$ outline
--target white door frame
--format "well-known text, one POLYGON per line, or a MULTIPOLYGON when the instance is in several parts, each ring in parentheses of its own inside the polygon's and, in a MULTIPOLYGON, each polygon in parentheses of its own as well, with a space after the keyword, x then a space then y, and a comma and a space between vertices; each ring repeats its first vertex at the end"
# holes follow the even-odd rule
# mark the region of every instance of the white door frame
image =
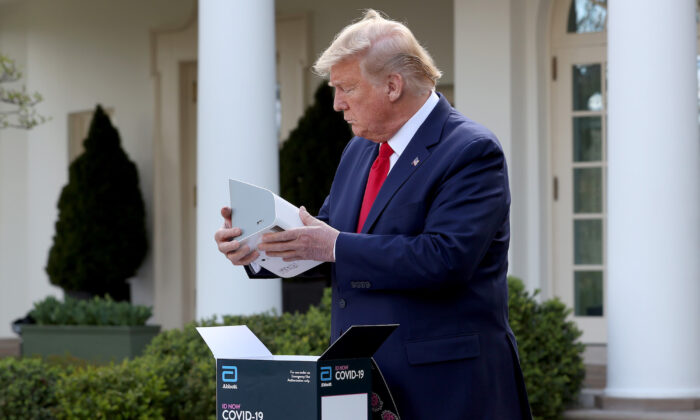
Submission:
POLYGON ((573 168, 599 168, 601 164, 597 162, 573 162, 573 117, 597 116, 601 115, 601 111, 572 111, 572 65, 602 64, 602 88, 605 93, 605 50, 598 47, 582 47, 558 52, 556 56, 559 70, 558 80, 554 83, 553 94, 553 124, 552 165, 556 191, 552 206, 553 224, 553 254, 554 294, 570 307, 575 309, 574 269, 581 271, 592 270, 603 270, 603 316, 578 316, 574 313, 573 318, 583 331, 582 341, 586 343, 607 343, 607 325, 605 315, 605 295, 606 266, 604 257, 606 223, 605 212, 605 160, 605 118, 602 116, 602 196, 602 253, 603 260, 601 265, 574 265, 574 237, 573 220, 600 220, 601 213, 574 215, 574 199, 573 168))
MULTIPOLYGON (((572 110, 572 65, 602 63, 602 88, 605 93, 605 70, 607 36, 607 32, 577 33, 567 33, 568 10, 572 0, 554 0, 550 38, 552 71, 551 86, 550 119, 550 166, 552 195, 551 202, 551 244, 549 251, 551 276, 550 281, 552 295, 558 297, 569 307, 574 309, 574 291, 573 198, 572 149, 573 139, 572 118, 574 114, 572 110)), ((606 299, 605 286, 606 277, 605 260, 603 262, 603 317, 570 315, 584 333, 580 340, 587 344, 607 344, 607 324, 605 316, 606 299)), ((603 214, 605 214, 605 174, 603 174, 603 214)), ((606 218, 603 216, 603 247, 605 247, 606 218)), ((597 269, 602 267, 596 266, 577 266, 578 269, 597 269)), ((586 112, 579 112, 575 115, 584 116, 586 112)), ((603 138, 605 138, 605 127, 603 122, 603 138)), ((587 164, 576 164, 583 167, 587 164)), ((603 248, 603 259, 606 255, 603 248)))
POLYGON ((154 265, 154 321, 165 329, 181 327, 194 318, 182 304, 189 300, 190 287, 184 279, 183 270, 184 249, 182 245, 185 234, 183 230, 183 213, 182 204, 184 200, 182 181, 182 149, 183 127, 181 123, 181 104, 183 97, 181 89, 180 63, 197 61, 197 16, 195 11, 187 23, 182 27, 154 30, 151 35, 151 66, 155 89, 155 116, 153 153, 154 157, 154 230, 152 238, 154 265))

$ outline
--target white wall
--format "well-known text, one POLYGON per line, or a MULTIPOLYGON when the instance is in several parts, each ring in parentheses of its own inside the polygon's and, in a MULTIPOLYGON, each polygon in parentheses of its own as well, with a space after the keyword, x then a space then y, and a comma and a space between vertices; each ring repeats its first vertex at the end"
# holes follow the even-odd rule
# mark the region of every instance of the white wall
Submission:
POLYGON ((511 217, 512 226, 511 259, 512 273, 525 280, 530 289, 541 288, 545 297, 551 297, 548 290, 549 262, 548 254, 549 210, 551 204, 550 181, 550 168, 547 117, 547 110, 549 86, 550 81, 548 52, 550 0, 511 0, 511 39, 512 51, 511 74, 512 86, 511 119, 511 159, 510 163, 512 200, 511 217))
POLYGON ((457 108, 464 114, 487 127, 495 133, 503 146, 507 161, 510 162, 511 148, 511 106, 513 98, 511 72, 513 48, 511 44, 511 0, 455 0, 455 72, 456 76, 455 99, 457 108))
MULTIPOLYGON (((117 2, 106 0, 29 0, 0 5, 0 46, 9 45, 25 58, 26 82, 31 89, 40 91, 46 99, 40 107, 41 112, 53 120, 28 132, 23 145, 11 144, 7 133, 1 133, 2 174, 12 173, 14 189, 24 191, 24 209, 5 204, 12 190, 6 177, 1 182, 0 226, 3 233, 1 250, 12 248, 13 254, 0 253, 0 296, 16 303, 9 314, 0 308, 0 337, 10 335, 9 323, 14 317, 23 316, 34 301, 58 290, 49 284, 44 270, 57 216, 56 204, 61 190, 67 181, 68 151, 67 113, 93 108, 98 103, 115 108, 114 122, 121 134, 123 148, 137 165, 147 213, 147 230, 152 231, 153 137, 154 101, 150 62, 150 30, 165 26, 176 26, 186 22, 193 12, 194 0, 122 0, 117 2), (21 22, 12 18, 17 8, 25 17, 21 22), (12 236, 3 234, 10 228, 12 236)), ((152 259, 149 253, 132 286, 139 303, 153 304, 152 259)))
MULTIPOLYGON (((27 272, 26 232, 27 220, 27 132, 19 129, 0 129, 0 338, 10 335, 10 322, 26 313, 26 305, 28 289, 27 272)), ((15 2, 2 6, 0 14, 0 51, 14 59, 20 69, 26 69, 26 13, 15 2)))

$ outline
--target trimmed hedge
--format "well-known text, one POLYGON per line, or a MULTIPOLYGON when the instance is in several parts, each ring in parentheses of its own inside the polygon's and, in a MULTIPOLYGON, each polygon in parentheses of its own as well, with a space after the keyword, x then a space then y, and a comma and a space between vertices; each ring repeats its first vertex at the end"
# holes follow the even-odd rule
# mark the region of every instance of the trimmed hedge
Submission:
MULTIPOLYGON (((215 363, 209 350, 194 327, 219 325, 211 319, 189 324, 184 329, 166 331, 158 335, 139 358, 105 366, 80 366, 78 360, 0 359, 0 418, 15 419, 35 418, 50 419, 174 419, 215 419, 215 363)), ((533 412, 537 419, 559 419, 566 406, 575 401, 583 379, 582 344, 576 342, 581 333, 567 317, 570 312, 561 302, 555 299, 540 303, 526 291, 520 280, 509 279, 511 325, 518 339, 521 362, 533 412)), ((225 316, 222 325, 247 325, 274 354, 321 354, 329 344, 331 289, 327 289, 320 305, 303 314, 271 313, 249 316, 225 316)))
POLYGON ((85 325, 108 326, 143 326, 152 314, 152 308, 139 305, 133 305, 128 302, 116 302, 109 295, 104 298, 96 297, 90 300, 79 300, 66 295, 64 303, 52 296, 48 297, 41 301, 35 303, 29 315, 38 325, 85 325))
POLYGON ((110 365, 106 367, 92 366, 77 369, 71 375, 62 375, 56 386, 55 397, 58 403, 56 414, 56 419, 156 419, 163 418, 164 404, 168 395, 164 378, 160 377, 157 370, 144 359, 136 359, 130 362, 125 361, 117 365, 110 365))
MULTIPOLYGON (((145 360, 145 365, 157 372, 159 376, 165 379, 165 385, 168 395, 164 401, 163 418, 174 419, 215 418, 216 399, 215 394, 216 385, 215 364, 210 351, 195 329, 198 324, 190 323, 182 330, 171 330, 163 332, 154 338, 146 349, 141 359, 145 360)), ((202 322, 207 326, 216 325, 212 322, 202 322)))
POLYGON ((32 358, 22 359, 6 358, 0 360, 0 418, 12 420, 36 419, 52 419, 58 402, 55 395, 56 385, 62 373, 68 370, 57 366, 52 366, 40 359, 32 358))
POLYGON ((311 306, 305 314, 293 313, 284 313, 278 316, 268 314, 245 317, 235 316, 224 317, 224 325, 247 325, 273 354, 300 355, 320 355, 330 346, 330 327, 331 291, 329 287, 325 291, 319 306, 311 306))

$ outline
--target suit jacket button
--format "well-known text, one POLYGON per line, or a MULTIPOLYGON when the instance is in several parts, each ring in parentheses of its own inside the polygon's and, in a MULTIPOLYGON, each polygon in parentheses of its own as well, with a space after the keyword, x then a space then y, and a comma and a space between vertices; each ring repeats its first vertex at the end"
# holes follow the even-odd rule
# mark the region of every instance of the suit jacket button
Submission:
POLYGON ((339 299, 338 304, 341 309, 342 309, 346 307, 346 303, 345 299, 341 299, 343 298, 339 299))

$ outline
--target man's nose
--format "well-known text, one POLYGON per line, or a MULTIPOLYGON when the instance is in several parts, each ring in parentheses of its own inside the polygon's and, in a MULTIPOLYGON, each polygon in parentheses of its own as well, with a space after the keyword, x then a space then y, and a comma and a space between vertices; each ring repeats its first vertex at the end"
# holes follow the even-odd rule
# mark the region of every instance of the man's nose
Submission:
POLYGON ((333 107, 335 111, 343 111, 348 109, 347 103, 342 99, 341 94, 340 96, 337 92, 334 96, 334 98, 333 107))

